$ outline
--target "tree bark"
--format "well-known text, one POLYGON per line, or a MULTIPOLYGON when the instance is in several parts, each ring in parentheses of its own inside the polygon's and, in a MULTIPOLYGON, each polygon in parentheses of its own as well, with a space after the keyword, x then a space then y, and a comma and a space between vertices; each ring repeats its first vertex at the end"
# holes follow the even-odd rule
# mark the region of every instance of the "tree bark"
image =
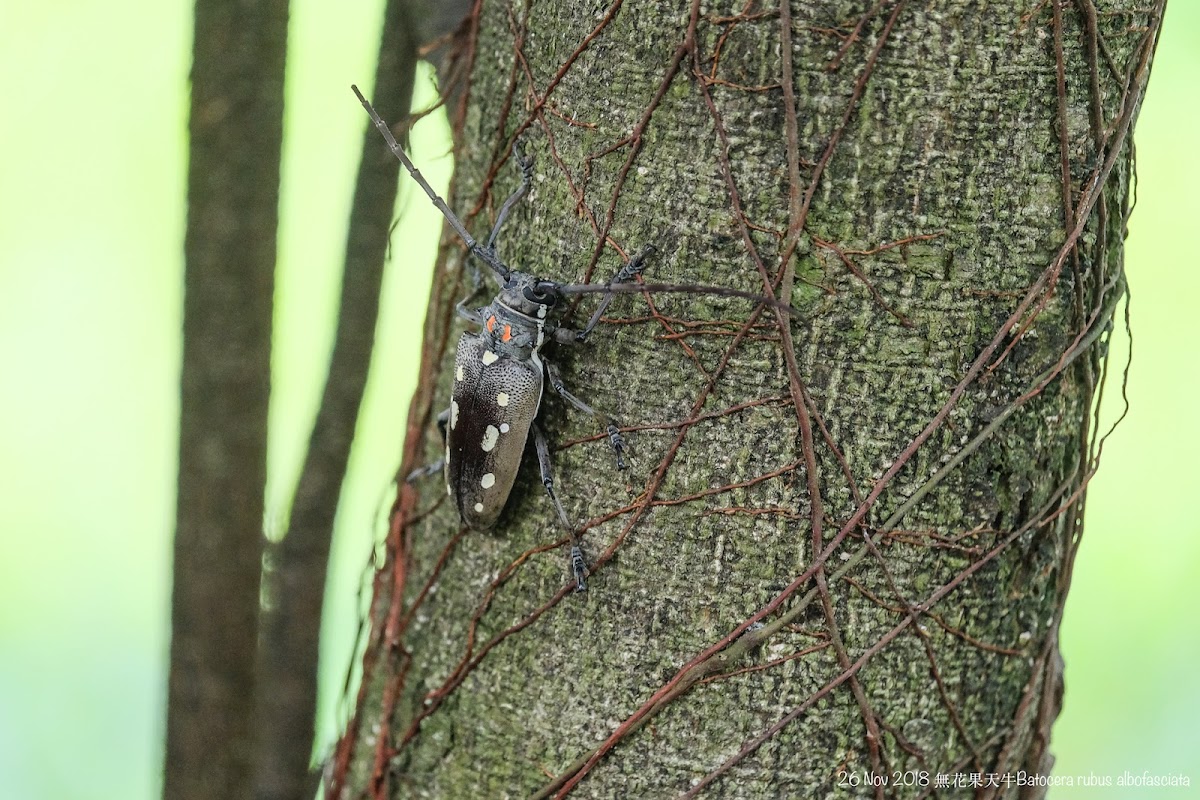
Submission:
MULTIPOLYGON (((1103 341, 1125 287, 1121 259, 1131 172, 1130 131, 1144 90, 1164 3, 985 3, 966 0, 684 4, 481 1, 463 45, 469 76, 458 132, 454 207, 480 236, 520 176, 510 157, 517 137, 538 160, 535 187, 500 239, 506 262, 553 280, 602 282, 647 241, 659 246, 646 280, 729 287, 785 300, 799 313, 698 293, 618 299, 588 346, 548 352, 575 393, 623 421, 634 468, 618 475, 596 424, 547 395, 541 416, 554 442, 556 487, 571 519, 580 521, 592 570, 586 595, 572 595, 563 535, 529 458, 494 532, 464 532, 440 485, 402 486, 394 508, 385 565, 377 576, 362 688, 330 769, 332 797, 668 797, 928 796, 939 776, 980 775, 983 784, 939 787, 938 796, 1037 796, 1043 791, 986 777, 1050 772, 1049 735, 1063 692, 1057 636, 1099 438, 1090 411, 1104 374, 1103 341)), ((457 326, 452 306, 467 290, 460 244, 448 238, 428 309, 420 386, 411 411, 402 475, 442 451, 431 416, 448 403, 457 326)))

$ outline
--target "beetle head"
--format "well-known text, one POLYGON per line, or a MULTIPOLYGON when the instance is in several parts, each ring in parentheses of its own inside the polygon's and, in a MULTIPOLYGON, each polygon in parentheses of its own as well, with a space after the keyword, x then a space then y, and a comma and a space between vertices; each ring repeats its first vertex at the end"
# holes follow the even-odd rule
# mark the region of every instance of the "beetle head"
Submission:
POLYGON ((513 270, 504 285, 501 296, 505 305, 520 313, 537 318, 545 318, 562 299, 558 283, 519 272, 513 270))

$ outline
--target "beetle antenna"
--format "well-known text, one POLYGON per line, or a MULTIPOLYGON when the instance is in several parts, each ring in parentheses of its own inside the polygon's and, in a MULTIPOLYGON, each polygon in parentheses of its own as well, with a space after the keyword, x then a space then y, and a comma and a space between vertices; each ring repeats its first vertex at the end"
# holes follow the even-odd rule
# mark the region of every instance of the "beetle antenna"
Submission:
POLYGON ((374 125, 382 135, 391 151, 423 190, 467 246, 469 251, 486 264, 503 279, 507 280, 511 271, 496 254, 493 249, 479 244, 470 234, 463 223, 431 186, 409 158, 395 138, 387 124, 354 84, 351 88, 369 115, 374 125))
POLYGON ((798 319, 802 318, 800 312, 789 304, 758 294, 726 287, 686 284, 644 283, 616 283, 612 284, 568 284, 559 286, 559 292, 565 295, 598 294, 611 293, 615 294, 664 293, 701 294, 748 299, 784 312, 798 319))

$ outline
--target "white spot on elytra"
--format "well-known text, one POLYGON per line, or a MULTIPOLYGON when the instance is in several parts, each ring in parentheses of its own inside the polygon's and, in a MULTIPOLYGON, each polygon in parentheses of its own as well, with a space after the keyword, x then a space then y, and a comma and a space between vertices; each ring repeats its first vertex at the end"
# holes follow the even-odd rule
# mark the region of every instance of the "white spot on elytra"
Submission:
POLYGON ((459 365, 456 370, 456 380, 461 381, 464 379, 464 373, 463 366, 459 365))
POLYGON ((482 513, 484 507, 481 502, 477 502, 474 506, 474 511, 477 513, 482 513))
POLYGON ((491 488, 495 483, 495 475, 492 473, 486 473, 481 477, 480 485, 485 489, 491 488))
POLYGON ((506 407, 509 402, 509 396, 506 392, 501 392, 497 394, 496 400, 497 404, 501 407, 506 407))
POLYGON ((499 429, 501 433, 505 433, 509 432, 510 428, 509 423, 502 423, 499 429))
POLYGON ((544 305, 539 305, 538 307, 537 316, 544 319, 547 316, 548 306, 544 305))
POLYGON ((450 429, 455 429, 459 412, 459 408, 457 402, 452 399, 451 404, 450 429))
POLYGON ((498 360, 498 355, 490 350, 484 353, 482 357, 482 362, 485 366, 493 363, 498 360))
POLYGON ((496 446, 500 433, 499 429, 489 424, 486 428, 482 443, 482 448, 484 452, 489 452, 496 446))

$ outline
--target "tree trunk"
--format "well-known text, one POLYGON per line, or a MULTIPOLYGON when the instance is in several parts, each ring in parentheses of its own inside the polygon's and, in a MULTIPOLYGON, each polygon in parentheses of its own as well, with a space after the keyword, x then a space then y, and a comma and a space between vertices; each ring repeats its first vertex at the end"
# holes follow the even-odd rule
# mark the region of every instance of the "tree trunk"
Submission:
POLYGON ((283 0, 254 4, 206 0, 196 3, 192 73, 184 321, 177 518, 174 543, 171 652, 163 797, 172 800, 253 797, 255 780, 253 710, 256 694, 255 664, 263 545, 262 528, 266 466, 271 338, 288 4, 283 0))
MULTIPOLYGON (((1057 635, 1098 441, 1090 411, 1103 375, 1102 345, 1124 286, 1121 257, 1131 172, 1130 132, 1145 85, 1164 4, 1070 2, 985 4, 963 0, 689 4, 482 3, 465 36, 460 65, 469 77, 458 122, 455 207, 480 237, 520 176, 510 156, 516 137, 537 160, 535 184, 498 243, 507 263, 554 280, 603 282, 647 241, 657 245, 646 280, 720 286, 781 298, 799 312, 794 319, 771 306, 694 292, 618 299, 589 345, 547 352, 574 393, 623 422, 634 465, 618 475, 598 426, 548 393, 541 416, 554 443, 556 490, 582 532, 592 570, 587 594, 572 594, 564 536, 529 457, 495 532, 465 532, 438 482, 401 486, 375 596, 356 710, 330 767, 332 797, 670 797, 927 796, 942 779, 939 796, 1037 796, 1044 789, 1006 783, 1020 772, 1050 772, 1049 734, 1063 692, 1057 635)), ((447 237, 427 318, 420 388, 412 408, 402 473, 436 458, 443 447, 431 417, 449 403, 457 300, 467 293, 460 243, 447 237)), ((586 299, 573 316, 585 320, 596 300, 586 299)))

